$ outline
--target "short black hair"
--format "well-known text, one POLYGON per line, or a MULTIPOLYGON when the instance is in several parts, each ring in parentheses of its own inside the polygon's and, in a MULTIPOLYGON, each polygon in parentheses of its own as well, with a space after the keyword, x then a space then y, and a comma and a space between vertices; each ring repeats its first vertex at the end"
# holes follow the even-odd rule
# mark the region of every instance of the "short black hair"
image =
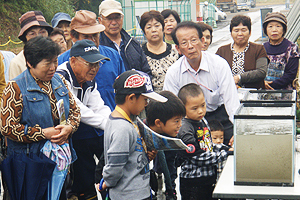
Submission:
POLYGON ((221 125, 220 121, 216 120, 212 120, 208 122, 210 129, 210 131, 220 131, 224 132, 224 128, 222 124, 221 125))
MULTIPOLYGON (((115 97, 115 101, 116 105, 123 105, 125 102, 126 96, 131 94, 116 94, 115 97)), ((135 94, 136 98, 138 99, 141 94, 135 94)))
MULTIPOLYGON (((26 62, 28 62, 33 68, 37 67, 35 66, 44 59, 51 60, 55 57, 56 57, 61 53, 61 49, 60 46, 50 39, 49 37, 38 36, 36 37, 31 39, 27 42, 26 43, 24 47, 24 54, 26 62)), ((28 67, 26 63, 27 68, 29 68, 29 65, 28 67)))
POLYGON ((232 32, 232 29, 237 26, 241 23, 244 25, 242 26, 247 26, 250 33, 251 31, 251 18, 247 16, 243 15, 238 15, 234 16, 231 20, 230 27, 230 32, 232 32))
POLYGON ((155 125, 155 120, 158 119, 164 123, 162 124, 166 124, 167 121, 175 116, 184 117, 186 113, 185 107, 180 99, 170 91, 161 91, 159 94, 167 98, 168 100, 164 103, 153 100, 151 100, 146 108, 146 116, 148 125, 152 126, 155 125))
POLYGON ((212 43, 212 39, 213 35, 212 34, 213 30, 211 26, 203 22, 197 22, 200 26, 202 30, 203 33, 206 29, 207 30, 210 32, 211 39, 210 44, 212 43))
POLYGON ((174 10, 168 9, 166 9, 161 12, 161 13, 164 18, 165 19, 169 17, 171 15, 173 15, 175 19, 177 22, 178 23, 182 22, 181 21, 179 14, 174 10))
POLYGON ((58 35, 62 35, 65 41, 66 41, 65 37, 64 32, 61 28, 53 28, 53 30, 49 36, 51 38, 53 36, 58 35))
POLYGON ((185 106, 187 102, 187 97, 196 97, 200 95, 201 94, 203 94, 203 92, 199 85, 198 85, 194 83, 190 83, 188 84, 187 84, 182 87, 181 88, 178 93, 178 96, 184 104, 185 106))
POLYGON ((186 21, 179 23, 172 32, 171 35, 173 40, 176 45, 180 45, 179 44, 178 40, 176 36, 176 31, 177 33, 178 29, 184 28, 188 28, 192 29, 192 28, 196 29, 198 33, 199 39, 201 39, 203 35, 202 30, 199 24, 196 23, 191 21, 186 21))

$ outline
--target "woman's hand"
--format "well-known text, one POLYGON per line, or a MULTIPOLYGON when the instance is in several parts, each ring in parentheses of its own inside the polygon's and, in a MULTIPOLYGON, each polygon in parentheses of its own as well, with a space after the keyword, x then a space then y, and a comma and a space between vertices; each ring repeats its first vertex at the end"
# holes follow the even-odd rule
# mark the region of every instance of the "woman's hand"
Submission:
POLYGON ((59 125, 54 128, 59 131, 59 134, 53 135, 52 136, 50 140, 52 140, 50 141, 59 145, 61 145, 68 141, 69 136, 71 133, 73 129, 71 125, 59 125))
POLYGON ((148 151, 147 154, 150 161, 151 161, 155 158, 157 154, 157 150, 151 150, 153 151, 148 151))
POLYGON ((58 135, 60 132, 60 130, 53 128, 55 127, 50 127, 48 128, 42 129, 43 132, 46 138, 46 139, 51 140, 52 136, 54 135, 58 135))
POLYGON ((270 83, 271 85, 273 81, 264 81, 265 85, 265 88, 270 90, 274 90, 275 89, 270 86, 270 83))

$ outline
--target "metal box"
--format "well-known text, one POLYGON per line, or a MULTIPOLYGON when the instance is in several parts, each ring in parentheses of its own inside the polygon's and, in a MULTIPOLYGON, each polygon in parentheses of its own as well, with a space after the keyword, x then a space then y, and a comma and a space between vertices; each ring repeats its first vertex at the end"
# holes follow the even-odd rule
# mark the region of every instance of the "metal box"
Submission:
POLYGON ((295 113, 296 107, 295 103, 242 103, 236 113, 234 117, 234 185, 261 185, 284 186, 294 186, 294 145, 296 120, 295 113))
POLYGON ((296 99, 297 95, 296 90, 249 90, 243 93, 246 93, 241 100, 242 103, 296 103, 296 99))

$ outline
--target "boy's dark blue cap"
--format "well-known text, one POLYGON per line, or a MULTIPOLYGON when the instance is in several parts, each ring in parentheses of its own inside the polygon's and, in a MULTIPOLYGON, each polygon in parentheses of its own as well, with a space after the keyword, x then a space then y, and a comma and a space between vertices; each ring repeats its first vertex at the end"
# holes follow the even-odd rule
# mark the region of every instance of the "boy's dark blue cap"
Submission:
POLYGON ((81 57, 85 60, 90 63, 95 63, 100 61, 104 59, 106 60, 110 60, 110 59, 100 54, 98 47, 97 48, 95 44, 93 41, 86 39, 82 40, 80 40, 75 43, 71 48, 70 53, 70 57, 81 57))
POLYGON ((129 70, 122 73, 122 74, 117 77, 113 85, 116 94, 123 94, 125 95, 134 93, 135 94, 142 94, 142 95, 152 99, 163 103, 167 101, 168 99, 157 93, 153 91, 152 85, 150 77, 146 73, 136 70, 129 70))
POLYGON ((55 14, 51 21, 53 29, 54 28, 58 26, 56 25, 58 25, 60 21, 64 21, 71 22, 71 18, 69 14, 61 12, 59 12, 55 14))

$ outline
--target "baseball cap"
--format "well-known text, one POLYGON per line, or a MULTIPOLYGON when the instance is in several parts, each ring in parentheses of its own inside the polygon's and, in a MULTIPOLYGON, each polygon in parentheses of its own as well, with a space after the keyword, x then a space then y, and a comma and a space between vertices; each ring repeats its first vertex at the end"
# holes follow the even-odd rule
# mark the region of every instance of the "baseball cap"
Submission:
POLYGON ((97 48, 95 44, 93 41, 86 39, 85 39, 77 41, 71 48, 70 51, 70 57, 76 57, 80 56, 81 57, 85 60, 90 63, 95 63, 100 61, 104 59, 106 60, 110 60, 110 59, 100 54, 98 47, 97 48))
POLYGON ((26 41, 26 38, 24 34, 28 29, 34 26, 41 26, 45 28, 48 32, 48 36, 52 32, 53 28, 47 23, 41 11, 28 11, 19 18, 19 22, 21 26, 21 29, 19 33, 18 38, 24 42, 26 41))
POLYGON ((55 14, 51 21, 51 23, 53 28, 57 27, 57 25, 58 25, 60 21, 64 21, 71 22, 71 18, 69 14, 61 12, 59 12, 55 14))
POLYGON ((116 94, 125 94, 125 95, 134 93, 137 94, 142 94, 142 95, 157 101, 162 102, 166 102, 168 99, 157 93, 153 91, 151 80, 147 73, 135 70, 129 70, 122 73, 122 74, 117 77, 113 85, 116 94))
POLYGON ((122 9, 121 3, 117 1, 113 0, 104 0, 99 6, 99 16, 101 16, 101 15, 105 17, 109 16, 109 15, 114 13, 118 13, 122 15, 124 15, 122 9))
POLYGON ((93 12, 85 10, 78 10, 80 11, 76 11, 75 16, 72 18, 71 23, 70 25, 71 29, 83 34, 93 34, 101 32, 105 30, 105 26, 101 24, 100 25, 96 19, 96 14, 93 12))

